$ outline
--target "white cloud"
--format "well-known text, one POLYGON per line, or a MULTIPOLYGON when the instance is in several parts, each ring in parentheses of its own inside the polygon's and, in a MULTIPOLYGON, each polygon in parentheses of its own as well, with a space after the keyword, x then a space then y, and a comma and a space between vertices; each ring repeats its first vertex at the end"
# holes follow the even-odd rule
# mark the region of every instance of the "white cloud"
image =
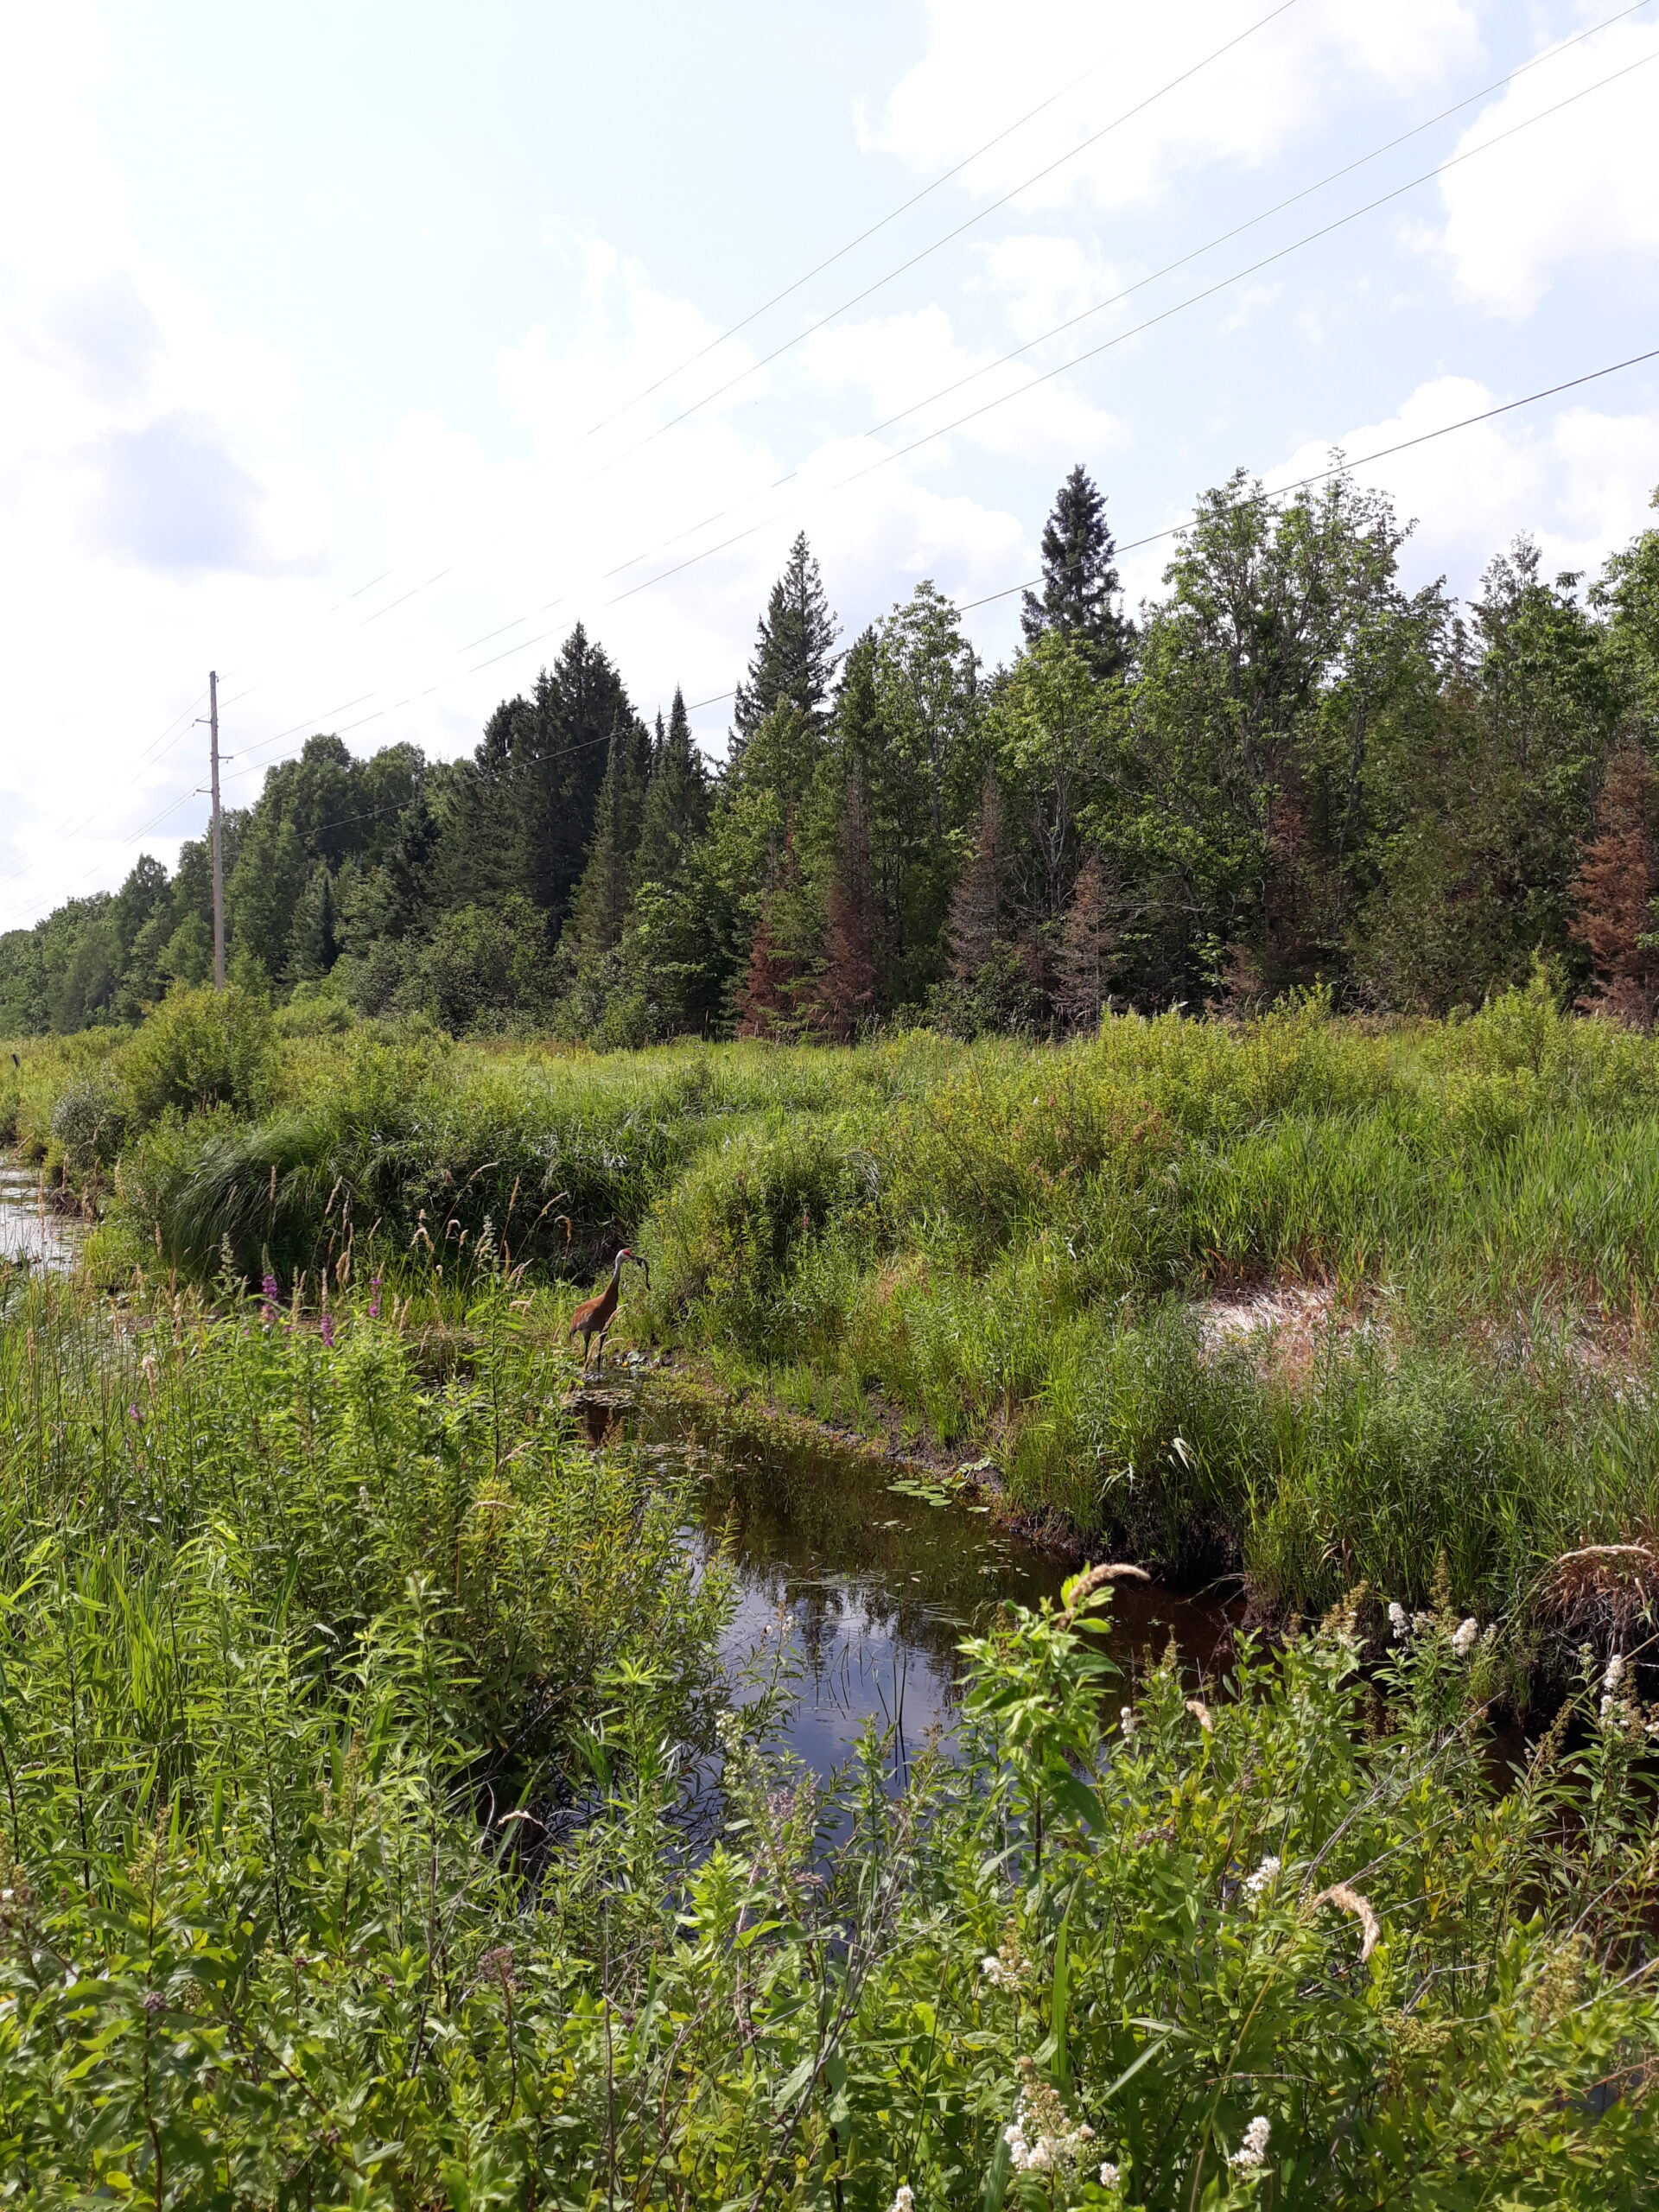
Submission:
POLYGON ((1060 323, 1089 311, 1124 289, 1126 276, 1078 238, 1058 234, 1024 233, 1011 235, 979 250, 985 280, 980 288, 1001 296, 1005 315, 1016 334, 1023 340, 1034 340, 1060 323))
MULTIPOLYGON (((862 625, 923 573, 970 597, 1027 569, 1023 526, 1007 513, 914 481, 868 438, 823 441, 793 466, 752 427, 756 378, 671 429, 671 416, 749 364, 750 353, 728 343, 589 437, 590 428, 716 336, 713 325, 601 239, 562 249, 570 310, 563 337, 533 326, 494 359, 499 442, 419 411, 317 465, 293 440, 301 368, 254 335, 225 331, 203 300, 130 240, 120 182, 106 172, 101 216, 62 266, 22 265, 0 241, 0 581, 13 637, 0 747, 0 927, 11 926, 75 891, 119 880, 138 850, 130 833, 179 797, 188 800, 142 840, 169 859, 178 834, 199 830, 201 736, 188 719, 210 663, 221 670, 228 803, 251 799, 267 767, 316 728, 336 728, 360 750, 408 737, 445 756, 471 745, 494 701, 530 682, 578 617, 610 649, 643 710, 727 690, 795 530, 805 524, 848 626, 862 625), (143 753, 176 715, 181 732, 146 764, 143 753)), ((974 361, 953 346, 947 325, 895 359, 905 399, 974 361)), ((874 391, 877 354, 852 331, 835 378, 874 391)), ((95 171, 101 156, 70 103, 62 133, 95 171)), ((719 702, 694 721, 717 750, 729 710, 719 702)))
MULTIPOLYGON (((1181 9, 1102 10, 1092 0, 1030 0, 1015 10, 991 0, 925 0, 930 40, 925 56, 895 88, 868 140, 922 170, 958 160, 1074 76, 1090 73, 1060 101, 971 164, 963 181, 977 194, 1004 193, 1159 90, 1258 19, 1234 0, 1196 0, 1181 9)), ((1125 208, 1160 198, 1175 172, 1220 163, 1258 164, 1361 91, 1408 92, 1436 86, 1479 52, 1476 10, 1465 0, 1305 0, 1034 187, 1025 206, 1056 207, 1082 196, 1105 208, 1125 208)))
POLYGON ((1659 24, 1618 24, 1521 79, 1483 112, 1463 136, 1457 152, 1484 143, 1634 63, 1635 70, 1494 150, 1449 170, 1440 188, 1446 216, 1437 240, 1464 297, 1491 312, 1519 320, 1535 309, 1557 274, 1569 268, 1619 282, 1636 298, 1654 299, 1653 257, 1659 245, 1659 189, 1655 188, 1656 141, 1659 135, 1659 24))
MULTIPOLYGON (((1543 416, 1519 413, 1454 432, 1356 471, 1359 482, 1388 489, 1402 518, 1418 524, 1404 559, 1408 574, 1418 582, 1444 572, 1456 592, 1471 592, 1486 563, 1522 531, 1538 539, 1547 571, 1597 569, 1609 554, 1652 523, 1647 495, 1659 478, 1659 409, 1618 414, 1580 404, 1543 416)), ((1474 379, 1446 375, 1419 385, 1387 420, 1352 427, 1337 442, 1352 462, 1485 410, 1504 397, 1474 379)), ((1328 466, 1328 448, 1309 442, 1265 475, 1269 486, 1289 483, 1328 466)))
MULTIPOLYGON (((1034 362, 999 363, 995 355, 960 346, 945 311, 936 305, 913 313, 841 326, 816 334, 804 350, 804 368, 816 380, 832 388, 851 385, 868 391, 879 418, 906 413, 889 435, 898 445, 959 422, 952 435, 997 455, 1036 459, 1116 448, 1125 442, 1125 429, 1114 416, 1095 407, 1059 380, 1049 381, 1023 397, 1019 396, 1035 373, 1034 362)), ((936 465, 942 448, 929 448, 936 465)))

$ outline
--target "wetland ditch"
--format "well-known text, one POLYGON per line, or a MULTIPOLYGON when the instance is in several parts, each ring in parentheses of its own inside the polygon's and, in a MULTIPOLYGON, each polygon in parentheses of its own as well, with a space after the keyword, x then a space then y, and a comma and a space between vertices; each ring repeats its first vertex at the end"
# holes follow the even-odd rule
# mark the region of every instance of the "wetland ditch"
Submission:
MULTIPOLYGON (((695 1503, 683 1540, 704 1560, 728 1546, 738 1593, 722 1655, 734 1685, 768 1644, 793 1675, 797 1698, 785 1732, 790 1747, 822 1778, 843 1764, 868 1722, 891 1731, 894 1779, 902 1782, 916 1749, 953 1731, 963 1637, 982 1631, 1005 1602, 1033 1606, 1058 1594, 1073 1563, 1008 1532, 985 1503, 969 1503, 923 1472, 768 1421, 653 1390, 647 1382, 581 1389, 569 1405, 588 1446, 636 1453, 669 1477, 683 1478, 695 1503)), ((1187 1593, 1126 1580, 1116 1592, 1110 1655, 1127 1675, 1160 1657, 1171 1637, 1194 1671, 1209 1674, 1243 1617, 1243 1601, 1215 1591, 1187 1593)))

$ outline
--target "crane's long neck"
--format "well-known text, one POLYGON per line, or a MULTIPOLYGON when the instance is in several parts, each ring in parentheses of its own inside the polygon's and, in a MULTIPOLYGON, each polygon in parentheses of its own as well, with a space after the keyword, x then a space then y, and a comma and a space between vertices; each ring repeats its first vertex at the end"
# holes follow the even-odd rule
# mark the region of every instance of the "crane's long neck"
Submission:
POLYGON ((620 1281, 626 1254, 619 1251, 613 1264, 613 1284, 620 1287, 620 1281))

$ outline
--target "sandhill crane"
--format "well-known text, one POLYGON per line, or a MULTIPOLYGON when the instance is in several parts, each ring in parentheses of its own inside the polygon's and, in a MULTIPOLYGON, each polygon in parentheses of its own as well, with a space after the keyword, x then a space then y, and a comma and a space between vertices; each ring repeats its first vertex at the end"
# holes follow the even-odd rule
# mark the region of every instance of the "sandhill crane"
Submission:
POLYGON ((581 1333, 584 1347, 584 1371, 593 1356, 590 1351, 591 1340, 598 1336, 597 1363, 601 1370, 604 1342, 619 1306, 621 1270, 625 1261, 633 1260, 644 1271, 649 1290, 650 1280, 648 1262, 625 1246, 616 1253, 611 1280, 599 1295, 579 1305, 573 1314, 568 1332, 571 1338, 581 1333))

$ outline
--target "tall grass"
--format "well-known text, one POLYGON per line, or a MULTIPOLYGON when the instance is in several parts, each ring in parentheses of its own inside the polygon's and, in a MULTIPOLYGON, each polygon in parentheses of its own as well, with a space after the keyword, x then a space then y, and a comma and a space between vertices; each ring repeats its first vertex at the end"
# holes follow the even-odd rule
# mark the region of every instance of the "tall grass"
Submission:
MULTIPOLYGON (((1449 1561, 1433 1603, 1391 1634, 1374 1599, 1269 1655, 1245 1640, 1228 1683, 1196 1683, 1170 1657, 1140 1682, 1119 1682, 1100 1649, 1110 1580, 1077 1577, 1058 1610, 1011 1615, 968 1652, 959 1759, 923 1758, 901 1795, 873 1733, 836 1786, 817 1785, 786 1748, 787 1683, 766 1673, 730 1706, 716 1648, 731 1595, 718 1560, 698 1569, 679 1535, 685 1502, 626 1453, 576 1450, 556 1407, 573 1366, 501 1255, 419 1306, 366 1272, 286 1298, 226 1271, 200 1290, 150 1274, 105 1298, 87 1281, 0 1281, 0 2188, 32 2208, 132 2202, 162 2212, 559 2206, 868 2212, 1032 2207, 1641 2207, 1659 2184, 1659 2013, 1649 1937, 1655 1866, 1648 1747, 1659 1724, 1627 1666, 1580 1667, 1557 1724, 1501 1785, 1484 1731, 1510 1643, 1495 1623, 1459 1620, 1449 1561)), ((1188 1478, 1227 1492, 1195 1402, 1179 1306, 1112 1338, 1122 1384, 1139 1358, 1181 1422, 1188 1478)), ((810 1231, 757 1251, 789 1285, 835 1240, 810 1231)), ((1240 1452, 1258 1450, 1247 1378, 1226 1370, 1240 1452)), ((794 1205, 813 1149, 790 1168, 747 1167, 794 1205)))
MULTIPOLYGON (((504 1255, 546 1327, 625 1240, 652 1258, 653 1294, 626 1307, 622 1329, 696 1349, 736 1372, 1001 1465, 1016 1509, 1187 1574, 1240 1566, 1264 1605, 1319 1611, 1356 1575, 1419 1605, 1443 1555, 1465 1604, 1526 1610, 1563 1553, 1620 1540, 1649 1546, 1659 1596, 1653 1321, 1659 1213, 1659 1045, 1611 1026, 1563 1015, 1541 982, 1462 1021, 1378 1026, 1336 1020, 1315 1000, 1245 1025, 1124 1017, 1066 1048, 896 1037, 846 1051, 699 1045, 613 1057, 459 1045, 371 1024, 343 1037, 289 1041, 266 1113, 172 1115, 131 1131, 114 1168, 115 1198, 94 1255, 113 1281, 136 1258, 200 1282, 219 1268, 316 1287, 378 1270, 458 1313, 504 1255), (1319 1287, 1324 1319, 1224 1344, 1205 1322, 1209 1304, 1290 1282, 1319 1287)), ((26 1057, 18 1111, 50 1161, 48 1081, 26 1057)), ((1580 1623, 1544 1610, 1539 1635, 1577 1634, 1580 1623)))

